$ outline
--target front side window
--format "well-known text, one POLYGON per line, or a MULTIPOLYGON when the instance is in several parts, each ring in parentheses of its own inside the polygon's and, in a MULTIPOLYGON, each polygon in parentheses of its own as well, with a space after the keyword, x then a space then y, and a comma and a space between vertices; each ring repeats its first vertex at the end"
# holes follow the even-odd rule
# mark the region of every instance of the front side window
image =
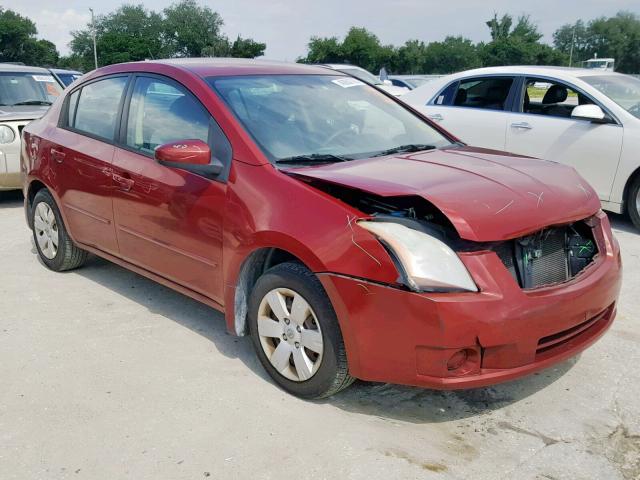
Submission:
POLYGON ((579 78, 587 83, 606 96, 636 118, 640 118, 640 79, 625 75, 611 74, 609 75, 585 76, 579 78))
POLYGON ((579 105, 594 104, 589 98, 569 86, 557 81, 552 81, 545 79, 527 78, 525 84, 521 107, 523 113, 543 115, 547 116, 565 118, 570 118, 574 108, 579 105))
POLYGON ((330 75, 252 75, 233 77, 212 77, 207 80, 226 103, 269 158, 274 161, 301 156, 334 155, 346 160, 369 157, 403 145, 426 145, 437 148, 449 145, 451 141, 418 117, 379 91, 354 78, 330 75))
POLYGON ((47 106, 52 104, 61 93, 62 89, 52 76, 48 74, 15 72, 0 72, 0 106, 9 107, 16 106, 39 105, 47 106))
MULTIPOLYGON (((127 82, 127 77, 114 77, 89 83, 80 90, 75 113, 75 118, 68 118, 73 122, 68 125, 78 131, 110 141, 114 139, 120 102, 127 82)), ((73 93, 69 100, 69 112, 74 101, 73 93)))
POLYGON ((160 145, 180 140, 199 139, 208 144, 209 134, 210 116, 201 104, 194 98, 182 89, 164 80, 152 77, 137 77, 128 113, 126 140, 128 146, 146 153, 153 153, 154 149, 160 145))
POLYGON ((514 79, 510 77, 488 77, 486 78, 466 79, 460 81, 458 88, 453 99, 453 105, 455 106, 495 110, 504 110, 506 105, 507 99, 514 79))

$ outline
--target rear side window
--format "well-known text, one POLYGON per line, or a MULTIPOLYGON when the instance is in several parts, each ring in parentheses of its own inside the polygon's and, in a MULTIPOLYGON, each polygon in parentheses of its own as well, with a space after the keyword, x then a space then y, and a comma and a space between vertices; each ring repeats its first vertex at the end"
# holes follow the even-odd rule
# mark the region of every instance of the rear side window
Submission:
POLYGON ((83 87, 80 91, 76 109, 75 118, 71 118, 71 107, 74 100, 72 95, 69 100, 69 126, 80 132, 105 139, 110 141, 114 139, 120 102, 127 82, 127 77, 113 77, 93 82, 83 87))
POLYGON ((488 77, 486 78, 466 79, 460 81, 452 103, 455 106, 495 110, 504 110, 514 79, 510 77, 488 77))

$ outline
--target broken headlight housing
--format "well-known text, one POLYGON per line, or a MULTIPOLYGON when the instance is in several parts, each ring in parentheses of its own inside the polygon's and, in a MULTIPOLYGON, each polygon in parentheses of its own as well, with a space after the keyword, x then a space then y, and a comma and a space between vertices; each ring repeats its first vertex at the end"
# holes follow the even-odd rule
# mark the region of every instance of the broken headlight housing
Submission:
POLYGON ((375 235, 385 246, 393 256, 404 282, 410 288, 415 291, 449 292, 454 291, 465 291, 478 292, 477 287, 468 271, 458 256, 450 247, 440 240, 429 234, 406 226, 400 223, 383 221, 363 221, 358 221, 358 225, 375 235))

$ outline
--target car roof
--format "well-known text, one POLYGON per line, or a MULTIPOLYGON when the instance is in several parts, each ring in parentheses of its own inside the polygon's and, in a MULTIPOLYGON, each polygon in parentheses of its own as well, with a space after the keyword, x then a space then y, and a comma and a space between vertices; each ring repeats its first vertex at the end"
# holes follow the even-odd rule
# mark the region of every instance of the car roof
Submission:
MULTIPOLYGON (((537 75, 549 75, 563 77, 572 77, 598 75, 605 73, 601 70, 561 66, 510 66, 488 67, 479 68, 451 74, 450 76, 465 76, 476 75, 505 74, 518 75, 522 74, 537 75)), ((615 72, 607 72, 612 74, 615 72)))
POLYGON ((327 69, 321 66, 301 64, 297 63, 257 59, 229 58, 213 58, 183 58, 154 60, 142 62, 133 62, 139 64, 146 64, 150 63, 161 64, 178 67, 188 70, 203 77, 212 76, 221 76, 267 74, 327 74, 327 69))
POLYGON ((50 72, 45 68, 32 66, 20 65, 8 63, 0 63, 0 72, 5 72, 28 73, 38 73, 49 74, 50 72))
POLYGON ((52 69, 48 69, 52 72, 58 74, 62 73, 63 74, 65 73, 82 75, 82 72, 74 70, 63 69, 51 68, 52 69))

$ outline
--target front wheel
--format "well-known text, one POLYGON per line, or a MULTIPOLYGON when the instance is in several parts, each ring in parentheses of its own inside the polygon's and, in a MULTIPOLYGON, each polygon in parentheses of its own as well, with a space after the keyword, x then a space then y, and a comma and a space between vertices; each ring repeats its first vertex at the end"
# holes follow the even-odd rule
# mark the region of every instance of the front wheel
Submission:
POLYGON ((637 176, 633 182, 629 191, 627 202, 627 209, 630 217, 632 221, 636 228, 640 229, 640 176, 637 176))
POLYGON ((258 358, 271 377, 286 391, 300 397, 310 399, 327 397, 349 386, 355 379, 349 375, 345 347, 335 312, 320 282, 314 274, 298 263, 283 263, 272 268, 259 278, 251 294, 249 305, 249 323, 250 333, 258 358))

